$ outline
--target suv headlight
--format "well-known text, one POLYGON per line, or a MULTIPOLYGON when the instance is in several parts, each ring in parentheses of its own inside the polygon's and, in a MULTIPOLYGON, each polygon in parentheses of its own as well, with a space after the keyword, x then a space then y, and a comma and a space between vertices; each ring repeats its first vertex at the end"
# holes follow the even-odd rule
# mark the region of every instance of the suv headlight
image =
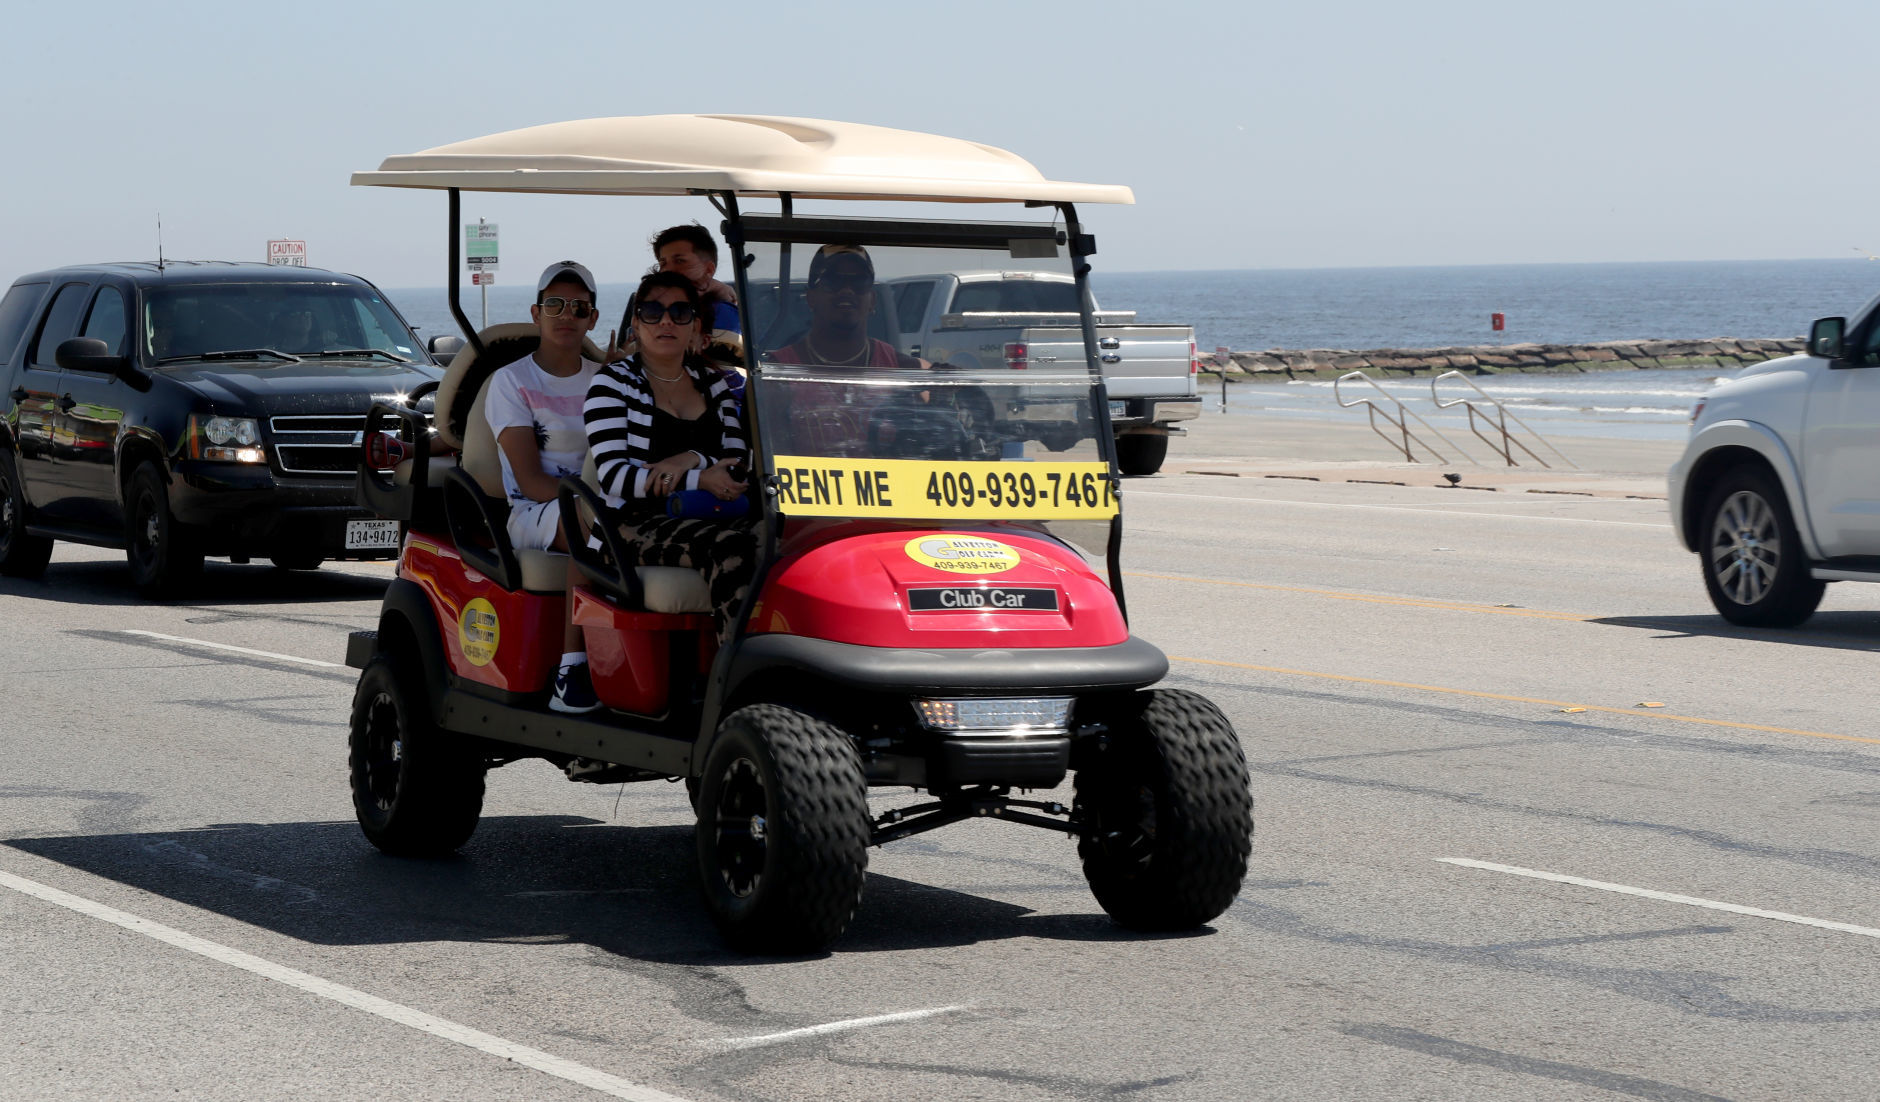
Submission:
POLYGON ((192 415, 189 421, 188 452, 191 458, 249 463, 265 463, 265 453, 261 445, 261 436, 257 420, 252 418, 192 415))

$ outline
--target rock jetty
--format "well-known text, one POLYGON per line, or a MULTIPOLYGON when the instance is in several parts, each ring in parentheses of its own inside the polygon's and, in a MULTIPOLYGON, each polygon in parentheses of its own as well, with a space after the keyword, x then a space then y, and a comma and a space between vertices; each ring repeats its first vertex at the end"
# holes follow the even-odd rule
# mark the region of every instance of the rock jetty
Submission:
POLYGON ((1284 381, 1290 379, 1329 379, 1358 370, 1372 377, 1426 377, 1454 370, 1481 375, 1505 373, 1537 373, 1708 366, 1731 368, 1801 352, 1805 339, 1716 339, 1681 341, 1621 341, 1569 345, 1517 344, 1418 349, 1340 350, 1322 349, 1202 354, 1199 365, 1204 372, 1223 375, 1230 381, 1284 381))

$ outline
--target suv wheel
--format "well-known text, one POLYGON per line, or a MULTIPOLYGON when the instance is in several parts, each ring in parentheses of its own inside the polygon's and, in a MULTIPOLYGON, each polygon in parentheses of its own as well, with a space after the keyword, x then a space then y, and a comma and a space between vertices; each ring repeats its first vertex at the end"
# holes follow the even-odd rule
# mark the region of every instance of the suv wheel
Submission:
POLYGON ((1752 467, 1738 467, 1722 475, 1707 497, 1699 529, 1704 539, 1700 553, 1706 589, 1714 606, 1727 621, 1743 626, 1790 627, 1803 622, 1818 608, 1826 583, 1812 578, 1785 496, 1771 473, 1752 467))
POLYGON ((440 857, 454 852, 468 840, 478 823, 485 790, 485 766, 480 758, 464 751, 433 724, 424 685, 410 664, 380 652, 367 663, 355 694, 349 739, 349 774, 356 816, 366 837, 380 850, 393 856, 440 857))
POLYGON ((200 575, 204 556, 193 530, 175 519, 168 508, 166 478, 153 462, 138 466, 130 482, 127 498, 127 558, 134 586, 146 598, 163 598, 177 593, 200 575))
POLYGON ((706 905, 727 943, 743 952, 795 954, 820 950, 844 930, 859 904, 865 878, 869 830, 865 780, 853 742, 837 727, 788 708, 769 704, 743 707, 726 718, 708 760, 697 802, 697 850, 706 905))
POLYGON ((52 551, 53 541, 48 538, 30 535, 26 532, 24 493, 18 477, 16 461, 10 452, 0 452, 0 574, 19 577, 37 577, 44 573, 52 551))
POLYGON ((1098 902, 1120 924, 1137 930, 1193 930, 1218 916, 1235 900, 1245 875, 1251 851, 1253 808, 1248 769, 1239 739, 1225 716, 1206 698, 1181 690, 1154 690, 1133 694, 1122 709, 1135 714, 1114 721, 1101 749, 1092 749, 1075 774, 1075 819, 1081 826, 1078 847, 1086 878, 1098 902))

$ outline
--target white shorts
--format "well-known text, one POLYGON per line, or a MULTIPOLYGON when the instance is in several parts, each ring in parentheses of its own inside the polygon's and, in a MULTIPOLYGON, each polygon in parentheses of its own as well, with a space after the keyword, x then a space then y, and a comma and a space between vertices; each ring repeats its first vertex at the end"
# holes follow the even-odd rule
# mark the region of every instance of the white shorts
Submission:
POLYGON ((541 550, 550 548, 560 528, 560 501, 553 499, 545 502, 529 502, 517 503, 511 508, 506 526, 511 546, 518 550, 541 550))

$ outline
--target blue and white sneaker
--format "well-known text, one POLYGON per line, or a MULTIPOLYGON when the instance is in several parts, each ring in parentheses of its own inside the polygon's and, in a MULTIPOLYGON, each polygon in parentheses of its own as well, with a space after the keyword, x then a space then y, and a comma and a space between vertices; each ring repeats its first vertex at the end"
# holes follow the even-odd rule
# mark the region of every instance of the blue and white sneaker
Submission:
POLYGON ((578 714, 590 712, 601 706, 593 688, 587 662, 576 665, 560 667, 555 679, 553 694, 549 702, 550 709, 561 713, 578 714))

